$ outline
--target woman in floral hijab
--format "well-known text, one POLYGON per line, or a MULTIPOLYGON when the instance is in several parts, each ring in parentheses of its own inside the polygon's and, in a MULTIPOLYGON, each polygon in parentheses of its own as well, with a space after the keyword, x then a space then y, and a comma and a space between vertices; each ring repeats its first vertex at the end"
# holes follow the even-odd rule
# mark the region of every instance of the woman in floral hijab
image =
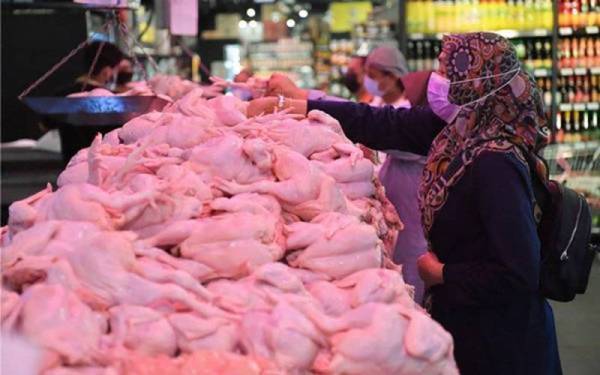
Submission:
MULTIPOLYGON (((453 335, 457 365, 462 375, 561 374, 552 310, 539 291, 540 243, 537 232, 532 184, 532 172, 545 181, 546 174, 542 163, 533 163, 535 171, 531 171, 525 157, 531 156, 546 143, 548 133, 540 94, 533 80, 522 68, 510 43, 501 36, 490 33, 471 33, 444 37, 440 59, 440 70, 429 79, 428 100, 431 108, 414 107, 410 109, 378 108, 352 103, 286 100, 284 106, 293 112, 303 114, 315 109, 328 113, 339 121, 346 136, 351 140, 377 150, 395 149, 428 156, 420 188, 420 202, 424 230, 431 250, 419 260, 419 272, 429 289, 431 315, 453 335)), ((267 98, 251 102, 248 111, 250 115, 270 110, 278 104, 277 99, 267 98)))
MULTIPOLYGON (((450 86, 448 94, 449 101, 457 106, 457 115, 436 138, 430 151, 421 187, 420 197, 425 230, 430 231, 435 214, 445 203, 449 188, 460 180, 470 164, 484 151, 512 153, 526 164, 521 149, 534 153, 547 144, 549 135, 541 96, 534 79, 522 69, 513 46, 505 39, 489 32, 444 36, 440 63, 450 86), (446 171, 447 167, 456 158, 460 159, 452 171, 446 171)), ((545 165, 539 162, 537 172, 542 179, 546 179, 545 165)))

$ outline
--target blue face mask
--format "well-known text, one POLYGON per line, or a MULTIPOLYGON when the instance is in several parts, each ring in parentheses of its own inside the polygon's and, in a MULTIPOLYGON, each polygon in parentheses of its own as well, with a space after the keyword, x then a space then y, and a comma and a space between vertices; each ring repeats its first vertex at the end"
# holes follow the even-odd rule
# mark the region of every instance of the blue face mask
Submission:
POLYGON ((379 89, 379 85, 377 81, 372 79, 368 75, 364 75, 364 86, 367 91, 368 92, 372 95, 374 96, 381 97, 385 94, 384 93, 383 91, 379 89))
POLYGON ((252 99, 252 93, 251 91, 244 88, 241 88, 235 87, 231 89, 232 94, 238 98, 245 101, 248 101, 252 99))

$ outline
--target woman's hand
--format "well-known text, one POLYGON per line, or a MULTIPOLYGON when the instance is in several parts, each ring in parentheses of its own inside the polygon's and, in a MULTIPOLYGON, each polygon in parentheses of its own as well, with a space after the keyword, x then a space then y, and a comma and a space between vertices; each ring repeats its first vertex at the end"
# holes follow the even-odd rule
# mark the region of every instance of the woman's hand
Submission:
POLYGON ((279 73, 273 73, 270 78, 268 82, 267 95, 272 96, 284 95, 286 98, 297 99, 301 99, 306 100, 309 94, 304 90, 296 86, 296 85, 287 75, 279 73))
POLYGON ((274 97, 263 97, 250 101, 247 109, 246 114, 248 118, 256 116, 263 114, 272 113, 277 106, 278 98, 274 97))
POLYGON ((439 284, 443 284, 443 270, 444 264, 440 262, 436 255, 432 251, 427 251, 426 253, 419 257, 417 262, 419 274, 421 278, 424 282, 426 287, 428 288, 439 284))

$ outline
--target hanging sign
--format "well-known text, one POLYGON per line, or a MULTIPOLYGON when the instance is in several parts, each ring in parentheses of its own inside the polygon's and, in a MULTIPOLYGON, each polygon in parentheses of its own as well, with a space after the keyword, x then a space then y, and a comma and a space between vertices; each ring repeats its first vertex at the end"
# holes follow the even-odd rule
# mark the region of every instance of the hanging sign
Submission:
POLYGON ((170 6, 169 10, 170 20, 170 30, 172 35, 192 36, 196 36, 198 32, 198 0, 170 0, 170 6))
POLYGON ((331 4, 329 9, 331 14, 331 31, 335 33, 340 32, 348 32, 352 30, 353 25, 366 22, 368 17, 368 16, 372 10, 372 3, 369 1, 357 1, 353 2, 336 2, 331 4))

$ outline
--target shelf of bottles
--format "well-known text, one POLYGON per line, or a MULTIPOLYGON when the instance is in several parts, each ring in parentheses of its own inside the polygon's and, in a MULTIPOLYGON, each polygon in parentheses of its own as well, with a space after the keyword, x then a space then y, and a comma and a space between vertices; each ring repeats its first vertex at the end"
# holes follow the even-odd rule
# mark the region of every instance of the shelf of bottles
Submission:
POLYGON ((546 104, 551 105, 552 89, 552 46, 553 12, 552 0, 472 0, 432 1, 414 0, 407 2, 407 29, 408 33, 407 56, 410 70, 436 69, 438 64, 437 59, 443 34, 448 33, 478 30, 494 31, 512 40, 519 56, 544 90, 546 104))
POLYGON ((439 38, 441 33, 454 33, 467 32, 475 30, 498 31, 511 38, 528 37, 542 37, 551 35, 553 26, 553 9, 552 0, 443 0, 439 1, 423 0, 409 0, 406 5, 407 16, 406 20, 409 39, 439 38))
POLYGON ((600 141, 599 115, 600 111, 600 36, 598 28, 600 24, 600 0, 558 0, 558 32, 559 36, 558 51, 558 71, 556 95, 557 108, 555 142, 561 144, 600 141))

